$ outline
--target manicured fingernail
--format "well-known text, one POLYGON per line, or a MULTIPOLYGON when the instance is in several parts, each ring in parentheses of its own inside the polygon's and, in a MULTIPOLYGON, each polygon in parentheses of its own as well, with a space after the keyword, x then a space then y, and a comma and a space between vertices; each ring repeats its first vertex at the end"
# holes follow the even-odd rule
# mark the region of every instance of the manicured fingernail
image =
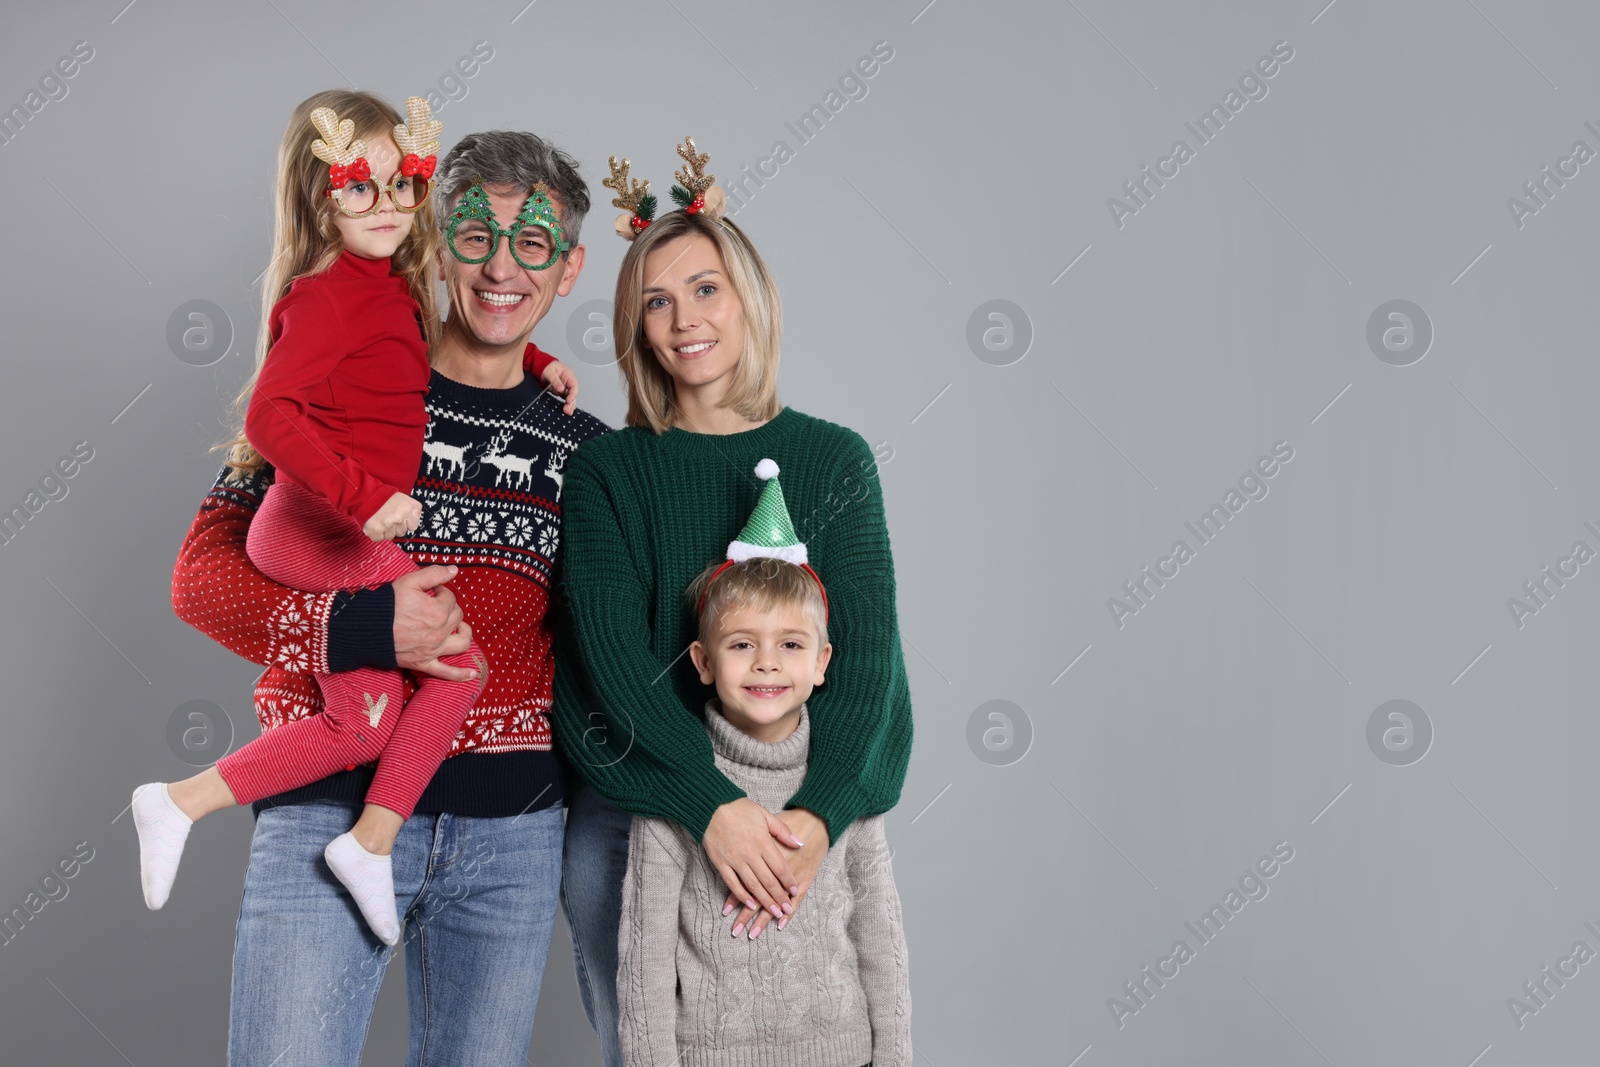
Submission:
POLYGON ((758 911, 760 910, 753 900, 747 899, 744 902, 746 908, 752 911, 758 911))
POLYGON ((741 922, 742 923, 736 923, 732 930, 732 935, 735 939, 742 933, 745 928, 745 924, 741 922))
POLYGON ((793 895, 798 895, 799 891, 797 885, 791 885, 789 888, 789 892, 793 895))
POLYGON ((732 913, 734 905, 731 902, 726 904, 722 913, 724 917, 732 913))
POLYGON ((758 938, 762 932, 763 928, 757 927, 753 927, 749 936, 751 940, 758 938))
POLYGON ((786 923, 790 920, 786 917, 779 921, 777 925, 780 930, 785 929, 786 923))
POLYGON ((779 919, 783 918, 784 913, 778 906, 774 905, 770 910, 774 918, 779 919))
POLYGON ((793 913, 793 906, 787 902, 782 903, 782 909, 785 915, 786 916, 793 913))

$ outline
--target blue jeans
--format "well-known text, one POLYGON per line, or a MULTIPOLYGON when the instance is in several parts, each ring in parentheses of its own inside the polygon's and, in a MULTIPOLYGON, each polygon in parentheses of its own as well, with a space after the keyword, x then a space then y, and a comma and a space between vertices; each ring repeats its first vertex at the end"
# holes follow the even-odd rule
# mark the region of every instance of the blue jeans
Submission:
MULTIPOLYGON (((471 1064, 475 1067, 525 1067, 540 987, 550 945, 561 872, 562 809, 559 805, 518 817, 484 818, 418 813, 404 823, 393 851, 393 873, 406 948, 410 1052, 406 1067, 471 1064)), ((263 810, 256 824, 236 935, 230 1010, 229 1067, 356 1067, 380 986, 393 951, 376 939, 322 857, 325 844, 354 825, 360 807, 324 799, 263 810)))
POLYGON ((618 1003, 616 982, 622 887, 626 873, 632 817, 589 786, 575 786, 569 795, 561 899, 572 935, 580 997, 601 1046, 603 1067, 623 1067, 618 1032, 618 1003))

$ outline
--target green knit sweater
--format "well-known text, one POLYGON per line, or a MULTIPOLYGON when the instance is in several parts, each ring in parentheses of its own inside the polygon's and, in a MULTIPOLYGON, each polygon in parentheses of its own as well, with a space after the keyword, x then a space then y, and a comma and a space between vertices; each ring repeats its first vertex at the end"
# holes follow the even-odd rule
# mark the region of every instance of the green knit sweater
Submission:
POLYGON ((777 462, 790 515, 829 596, 829 637, 835 648, 825 681, 807 702, 812 724, 810 763, 803 784, 785 806, 810 810, 826 821, 832 842, 857 818, 886 812, 899 801, 913 737, 910 697, 899 633, 891 551, 874 454, 858 433, 787 408, 759 428, 727 435, 626 428, 586 441, 571 455, 564 472, 561 601, 552 614, 556 629, 553 727, 557 747, 581 778, 626 811, 675 821, 701 839, 717 807, 746 794, 716 768, 701 711, 712 690, 701 684, 685 651, 696 637, 693 609, 685 600, 686 587, 705 566, 723 558, 759 499, 762 484, 753 471, 763 457, 777 462))

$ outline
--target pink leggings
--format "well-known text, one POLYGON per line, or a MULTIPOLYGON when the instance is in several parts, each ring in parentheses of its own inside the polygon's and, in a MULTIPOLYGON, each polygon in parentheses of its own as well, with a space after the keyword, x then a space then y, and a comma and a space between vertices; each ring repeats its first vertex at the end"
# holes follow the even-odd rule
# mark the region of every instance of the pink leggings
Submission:
MULTIPOLYGON (((218 762, 217 769, 240 804, 313 783, 335 772, 377 760, 377 771, 365 799, 408 817, 445 756, 484 685, 488 665, 475 641, 467 652, 443 658, 448 665, 479 669, 479 679, 461 683, 419 674, 413 698, 402 707, 402 671, 370 668, 316 675, 324 698, 325 711, 273 728, 218 762)), ((324 498, 283 479, 273 485, 250 523, 246 547, 251 560, 264 575, 291 588, 317 593, 381 585, 419 568, 394 541, 372 542, 354 519, 334 509, 324 498)))

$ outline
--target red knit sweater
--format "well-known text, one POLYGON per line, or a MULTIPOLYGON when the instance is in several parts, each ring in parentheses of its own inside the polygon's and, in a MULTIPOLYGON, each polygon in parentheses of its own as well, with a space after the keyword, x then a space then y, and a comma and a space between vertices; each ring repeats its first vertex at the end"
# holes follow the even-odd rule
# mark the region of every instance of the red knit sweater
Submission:
MULTIPOLYGON (((548 610, 559 542, 561 467, 578 444, 609 429, 582 409, 567 417, 536 376, 554 358, 529 344, 523 361, 529 378, 512 389, 478 389, 434 374, 426 401, 427 417, 435 422, 435 451, 458 449, 464 462, 457 468, 427 455, 406 482, 424 507, 422 524, 414 535, 396 541, 420 563, 455 563, 461 571, 449 584, 489 661, 489 682, 416 809, 480 816, 512 815, 561 802, 563 789, 548 722, 553 668, 548 610)), ((324 594, 303 593, 271 582, 251 564, 245 550, 248 525, 275 473, 270 467, 240 480, 225 468, 203 503, 180 550, 173 574, 172 599, 177 615, 232 651, 266 668, 256 683, 255 710, 264 730, 322 710, 321 692, 310 672, 339 671, 365 665, 394 668, 392 587, 324 594)), ((373 775, 368 765, 256 804, 257 811, 272 804, 327 797, 359 801, 373 775)), ((414 691, 413 678, 404 674, 405 697, 414 691)))
MULTIPOLYGON (((244 430, 252 446, 284 477, 322 497, 363 525, 393 494, 411 492, 422 451, 430 368, 417 305, 405 278, 390 273, 391 259, 366 259, 345 250, 325 272, 296 280, 269 313, 271 346, 249 404, 244 430)), ((553 357, 546 356, 543 365, 535 362, 532 375, 537 380, 553 357)))

